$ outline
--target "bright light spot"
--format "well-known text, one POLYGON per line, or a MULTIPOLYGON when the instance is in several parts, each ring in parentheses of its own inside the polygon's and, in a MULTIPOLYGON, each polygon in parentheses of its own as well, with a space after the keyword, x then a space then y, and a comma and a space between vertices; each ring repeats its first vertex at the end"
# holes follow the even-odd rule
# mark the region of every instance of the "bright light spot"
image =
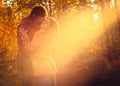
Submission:
POLYGON ((94 5, 89 5, 93 8, 96 6, 94 5))
POLYGON ((91 0, 89 1, 94 2, 96 0, 91 0))
POLYGON ((115 7, 115 3, 114 0, 111 0, 110 3, 110 8, 111 8, 115 7))
POLYGON ((12 3, 8 0, 7 3, 8 6, 12 3))
POLYGON ((93 15, 94 17, 95 22, 99 17, 99 15, 97 13, 93 15))

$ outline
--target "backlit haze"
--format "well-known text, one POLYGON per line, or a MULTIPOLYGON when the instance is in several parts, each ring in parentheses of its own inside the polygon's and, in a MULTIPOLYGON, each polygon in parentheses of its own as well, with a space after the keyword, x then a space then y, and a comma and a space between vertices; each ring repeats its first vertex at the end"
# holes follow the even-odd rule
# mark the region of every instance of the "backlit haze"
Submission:
MULTIPOLYGON (((80 59, 78 60, 82 59, 82 57, 78 55, 82 54, 80 53, 84 54, 87 52, 84 50, 90 49, 88 48, 94 47, 93 45, 91 46, 92 43, 100 37, 107 31, 108 31, 109 26, 113 26, 112 25, 116 20, 117 19, 115 14, 109 15, 107 17, 107 19, 103 19, 102 17, 102 13, 100 12, 95 12, 97 13, 86 11, 82 11, 80 12, 73 13, 75 14, 69 18, 68 19, 64 13, 64 15, 60 15, 62 16, 59 21, 60 26, 58 32, 57 37, 58 35, 58 39, 51 40, 49 37, 51 33, 53 32, 48 30, 48 32, 46 32, 45 37, 47 37, 48 35, 47 42, 41 41, 39 42, 42 43, 44 47, 45 48, 40 51, 44 54, 47 55, 51 55, 55 61, 57 65, 58 69, 59 68, 58 72, 61 72, 65 70, 66 65, 73 61, 76 58, 74 57, 79 57, 80 59), (49 45, 51 43, 53 44, 52 48, 51 48, 45 45, 49 45), (53 45, 57 43, 57 46, 55 46, 53 45), (48 51, 50 51, 50 53, 48 54, 48 51), (107 22, 105 25, 104 22, 107 22)), ((112 9, 105 9, 103 12, 103 14, 108 14, 116 11, 112 9)), ((86 58, 85 60, 90 59, 92 58, 86 58)), ((97 57, 94 57, 94 59, 97 59, 97 57)), ((88 60, 88 63, 85 64, 90 64, 88 60)), ((95 47, 97 48, 96 45, 95 47)), ((95 49, 94 51, 96 51, 95 49)))

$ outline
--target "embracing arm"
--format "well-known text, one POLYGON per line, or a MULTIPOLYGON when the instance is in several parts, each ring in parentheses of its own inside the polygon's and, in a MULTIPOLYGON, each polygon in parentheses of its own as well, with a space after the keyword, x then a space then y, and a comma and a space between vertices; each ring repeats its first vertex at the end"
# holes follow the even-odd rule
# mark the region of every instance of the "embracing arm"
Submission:
POLYGON ((35 52, 36 48, 37 47, 35 43, 34 43, 30 40, 30 36, 28 34, 28 30, 25 30, 23 26, 21 24, 18 28, 17 35, 18 33, 18 45, 21 44, 22 44, 23 47, 26 52, 29 53, 35 52))

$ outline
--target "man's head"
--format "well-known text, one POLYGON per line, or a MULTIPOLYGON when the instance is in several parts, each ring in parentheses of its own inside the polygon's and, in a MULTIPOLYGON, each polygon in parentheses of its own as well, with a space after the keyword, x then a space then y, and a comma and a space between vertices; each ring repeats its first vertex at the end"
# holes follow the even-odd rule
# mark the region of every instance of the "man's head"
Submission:
POLYGON ((41 17, 46 17, 47 16, 47 12, 45 8, 41 6, 37 6, 33 7, 33 8, 30 14, 30 18, 34 20, 35 19, 41 17))

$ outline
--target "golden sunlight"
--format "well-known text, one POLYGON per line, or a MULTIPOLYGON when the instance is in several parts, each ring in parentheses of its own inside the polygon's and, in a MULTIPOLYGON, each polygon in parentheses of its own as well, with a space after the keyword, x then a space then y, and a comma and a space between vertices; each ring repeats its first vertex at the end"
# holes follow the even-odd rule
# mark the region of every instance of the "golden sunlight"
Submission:
MULTIPOLYGON (((57 65, 61 70, 64 69, 65 65, 66 65, 74 59, 74 57, 80 56, 78 55, 81 53, 85 53, 85 51, 84 50, 90 47, 91 47, 91 43, 103 34, 107 29, 104 29, 109 26, 115 21, 116 21, 116 16, 114 15, 109 15, 109 19, 106 19, 107 23, 106 26, 103 26, 103 21, 101 17, 102 16, 95 13, 83 12, 79 12, 81 13, 76 14, 69 19, 66 19, 66 17, 64 14, 62 20, 59 22, 63 21, 65 22, 60 23, 61 26, 59 32, 59 36, 57 40, 56 39, 52 40, 49 38, 51 33, 53 33, 50 31, 46 32, 45 41, 42 36, 42 39, 40 39, 44 41, 40 42, 43 46, 41 47, 42 49, 41 53, 38 54, 41 54, 37 56, 43 55, 43 57, 48 57, 46 53, 50 52, 49 55, 53 56, 57 65), (52 46, 52 48, 50 48, 46 45, 49 45, 51 43, 55 44, 58 40, 59 38, 59 44, 58 42, 57 46, 52 46), (57 52, 55 52, 55 49, 57 49, 57 52), (58 54, 55 54, 56 53, 58 54)), ((104 15, 105 13, 109 13, 112 11, 108 10, 110 11, 106 10, 108 11, 104 11, 104 15)), ((80 58, 82 58, 81 56, 80 58)))
MULTIPOLYGON (((111 15, 108 16, 110 17, 106 17, 110 19, 104 19, 108 22, 107 23, 106 26, 104 26, 103 23, 106 22, 102 20, 102 16, 100 14, 85 12, 81 12, 77 14, 71 17, 71 18, 67 20, 64 14, 63 17, 62 21, 66 21, 64 22, 62 22, 60 30, 60 44, 59 55, 60 56, 56 57, 57 63, 58 65, 59 63, 60 67, 63 67, 71 61, 81 53, 85 53, 86 52, 84 50, 90 47, 92 46, 90 45, 94 40, 98 39, 98 37, 102 36, 109 26, 110 27, 116 20, 117 19, 115 14, 111 15), (106 29, 106 27, 107 25, 107 27, 106 29), (84 52, 82 52, 83 50, 84 52)), ((106 10, 102 13, 108 13, 108 14, 112 12, 111 10, 106 10)))

